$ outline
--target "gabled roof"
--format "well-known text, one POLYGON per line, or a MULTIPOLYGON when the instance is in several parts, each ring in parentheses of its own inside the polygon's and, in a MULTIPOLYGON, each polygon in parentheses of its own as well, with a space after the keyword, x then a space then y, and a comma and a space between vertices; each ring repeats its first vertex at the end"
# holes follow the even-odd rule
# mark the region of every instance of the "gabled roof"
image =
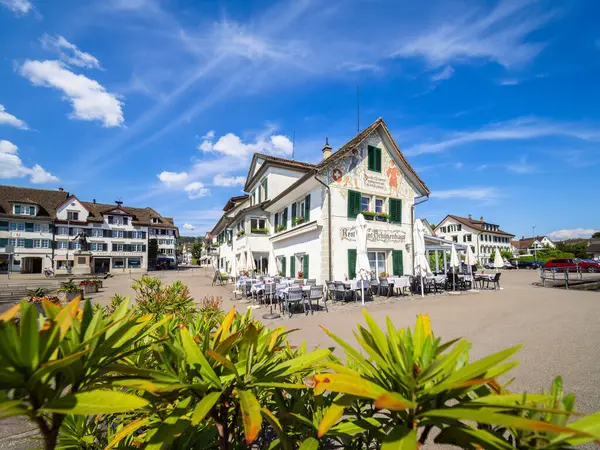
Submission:
POLYGON ((304 172, 316 167, 316 165, 309 163, 268 155, 260 153, 255 153, 252 159, 244 188, 247 191, 249 187, 254 181, 257 178, 265 171, 267 166, 276 166, 304 172), (254 173, 257 162, 260 158, 265 161, 257 172, 254 173))
POLYGON ((531 247, 535 241, 540 241, 540 242, 547 236, 538 236, 534 237, 530 237, 524 238, 524 237, 519 240, 515 240, 513 245, 518 249, 527 249, 531 247))
POLYGON ((402 162, 408 170, 415 178, 418 183, 426 194, 429 195, 430 191, 423 181, 416 172, 404 156, 399 147, 393 138, 384 120, 380 117, 341 147, 328 158, 320 162, 317 166, 318 169, 323 168, 342 157, 358 146, 374 131, 380 126, 392 144, 393 148, 396 152, 402 162))
MULTIPOLYGON (((0 215, 20 217, 24 216, 14 216, 13 213, 12 203, 26 203, 40 206, 39 207, 37 218, 56 218, 56 209, 61 204, 69 197, 69 193, 62 190, 51 190, 2 185, 0 188, 0 215)), ((35 217, 30 218, 35 220, 35 217)))
POLYGON ((119 206, 112 204, 105 204, 89 202, 81 202, 90 212, 88 219, 89 222, 103 222, 103 215, 118 208, 133 217, 132 224, 137 225, 149 226, 150 225, 154 228, 166 228, 177 229, 173 222, 173 219, 162 216, 153 209, 149 207, 143 208, 138 208, 126 206, 119 206), (151 219, 155 217, 160 219, 160 223, 152 223, 151 219))
POLYGON ((75 195, 71 195, 61 203, 60 204, 56 206, 56 211, 66 203, 76 200, 82 205, 84 209, 89 212, 89 210, 85 207, 84 203, 79 200, 75 195))
POLYGON ((493 233, 498 234, 514 237, 514 234, 509 233, 499 229, 494 231, 490 230, 484 230, 483 227, 484 224, 492 224, 488 222, 484 222, 480 220, 475 220, 467 218, 454 215, 448 215, 435 227, 436 231, 444 221, 448 218, 454 219, 456 221, 462 224, 478 231, 489 233, 493 233))
POLYGON ((230 198, 223 209, 226 212, 232 209, 238 204, 248 199, 249 195, 245 194, 246 195, 235 196, 230 198))

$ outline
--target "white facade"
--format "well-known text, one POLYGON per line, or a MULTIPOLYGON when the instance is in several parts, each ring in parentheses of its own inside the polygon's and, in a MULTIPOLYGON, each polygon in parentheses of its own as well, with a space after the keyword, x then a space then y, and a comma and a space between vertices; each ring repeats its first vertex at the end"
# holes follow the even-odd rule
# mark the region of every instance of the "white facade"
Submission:
POLYGON ((467 245, 471 245, 472 249, 480 263, 484 264, 493 260, 496 248, 502 251, 511 251, 511 240, 514 235, 505 232, 499 229, 499 225, 484 222, 483 219, 474 221, 469 218, 461 218, 449 215, 435 227, 436 236, 451 241, 467 245))

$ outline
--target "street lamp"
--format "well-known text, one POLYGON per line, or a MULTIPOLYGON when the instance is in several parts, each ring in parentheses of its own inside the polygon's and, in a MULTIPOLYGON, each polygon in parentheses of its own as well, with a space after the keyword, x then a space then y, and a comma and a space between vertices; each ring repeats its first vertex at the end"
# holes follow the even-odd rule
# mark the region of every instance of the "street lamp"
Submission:
POLYGON ((535 246, 536 241, 535 236, 535 230, 536 226, 534 226, 532 227, 533 233, 533 244, 532 244, 534 248, 534 261, 537 261, 536 244, 535 246))

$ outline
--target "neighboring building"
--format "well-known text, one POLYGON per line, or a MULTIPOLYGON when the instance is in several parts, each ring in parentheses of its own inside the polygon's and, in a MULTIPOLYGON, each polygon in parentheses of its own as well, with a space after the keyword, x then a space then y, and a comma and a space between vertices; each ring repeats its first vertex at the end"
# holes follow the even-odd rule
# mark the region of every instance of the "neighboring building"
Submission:
POLYGON ((154 265, 155 261, 148 261, 148 239, 164 238, 166 242, 159 242, 158 260, 165 259, 175 261, 175 238, 179 232, 172 219, 163 217, 151 208, 136 208, 125 206, 120 202, 114 205, 80 201, 77 197, 61 189, 55 191, 7 186, 0 186, 0 261, 3 265, 2 269, 25 273, 41 273, 46 267, 53 267, 58 274, 74 265, 75 252, 80 250, 78 237, 83 231, 87 234, 88 250, 91 254, 91 273, 123 271, 141 272, 154 265), (15 248, 10 269, 8 263, 7 245, 15 248))
POLYGON ((600 260, 600 239, 593 239, 593 238, 589 240, 588 245, 586 251, 590 259, 600 260))
POLYGON ((372 269, 378 273, 386 272, 398 275, 412 272, 412 208, 416 198, 429 195, 429 190, 407 161, 394 141, 381 117, 333 154, 328 142, 323 149, 323 160, 317 165, 255 153, 249 169, 245 189, 249 194, 248 198, 237 202, 231 198, 225 208, 225 213, 210 233, 216 235, 219 249, 219 269, 234 273, 243 259, 247 260, 249 253, 258 272, 297 277, 300 271, 307 278, 314 278, 321 284, 326 280, 354 278, 356 255, 355 228, 357 214, 368 211, 368 248, 372 269))
POLYGON ((431 236, 436 237, 435 228, 435 227, 430 224, 427 219, 421 219, 422 222, 425 228, 425 233, 427 236, 431 236))
POLYGON ((193 257, 192 254, 193 243, 184 243, 181 247, 181 253, 180 257, 181 261, 180 262, 184 264, 192 264, 193 257))
POLYGON ((511 242, 513 254, 516 256, 521 255, 534 255, 535 251, 540 250, 546 248, 554 248, 556 247, 555 243, 546 236, 538 236, 534 237, 523 237, 519 240, 514 240, 511 242))
POLYGON ((435 228, 435 232, 437 237, 463 244, 471 245, 473 251, 480 262, 484 264, 493 260, 494 254, 497 247, 501 251, 511 251, 511 239, 515 236, 500 229, 499 225, 484 221, 483 216, 478 220, 472 219, 471 214, 467 218, 453 215, 447 215, 435 228))

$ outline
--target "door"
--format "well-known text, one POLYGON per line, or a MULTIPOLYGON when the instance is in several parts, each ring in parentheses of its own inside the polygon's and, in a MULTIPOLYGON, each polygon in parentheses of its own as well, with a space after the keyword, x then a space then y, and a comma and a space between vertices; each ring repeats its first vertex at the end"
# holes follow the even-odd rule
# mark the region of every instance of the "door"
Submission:
POLYGON ((32 258, 32 271, 31 273, 39 274, 42 273, 42 259, 40 258, 32 258))
POLYGON ((110 270, 110 258, 94 258, 94 273, 108 273, 110 270))

